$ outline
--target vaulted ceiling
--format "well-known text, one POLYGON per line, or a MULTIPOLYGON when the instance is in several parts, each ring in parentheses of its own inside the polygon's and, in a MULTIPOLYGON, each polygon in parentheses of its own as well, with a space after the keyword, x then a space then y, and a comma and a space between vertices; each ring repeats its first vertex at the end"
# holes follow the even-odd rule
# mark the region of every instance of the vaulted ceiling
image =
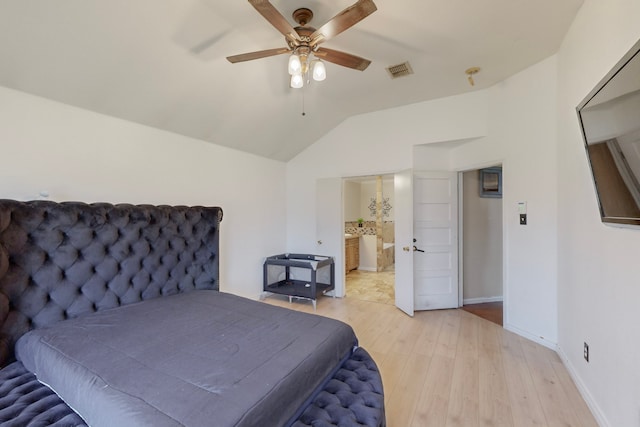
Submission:
MULTIPOLYGON (((290 89, 286 54, 231 65, 226 56, 286 46, 284 37, 245 0, 0 0, 0 85, 89 110, 282 161, 289 160, 346 119, 359 114, 481 89, 493 85, 555 53, 583 0, 374 0, 378 10, 346 31, 326 41, 322 46, 344 51, 373 61, 364 72, 327 63, 327 79, 298 89, 290 89), (385 68, 408 61, 415 74, 392 80, 385 68), (464 71, 476 65, 482 70, 474 76, 475 86, 470 86, 464 71)), ((357 0, 271 0, 272 5, 295 27, 293 10, 305 6, 313 11, 312 27, 319 27, 357 0)))

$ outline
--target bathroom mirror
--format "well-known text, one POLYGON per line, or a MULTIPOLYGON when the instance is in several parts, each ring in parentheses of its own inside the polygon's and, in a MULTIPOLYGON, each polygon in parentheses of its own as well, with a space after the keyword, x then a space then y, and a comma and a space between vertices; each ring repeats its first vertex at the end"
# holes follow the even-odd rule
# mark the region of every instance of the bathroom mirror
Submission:
POLYGON ((640 64, 640 40, 598 84, 581 103, 577 110, 597 196, 602 222, 618 225, 640 226, 640 64))

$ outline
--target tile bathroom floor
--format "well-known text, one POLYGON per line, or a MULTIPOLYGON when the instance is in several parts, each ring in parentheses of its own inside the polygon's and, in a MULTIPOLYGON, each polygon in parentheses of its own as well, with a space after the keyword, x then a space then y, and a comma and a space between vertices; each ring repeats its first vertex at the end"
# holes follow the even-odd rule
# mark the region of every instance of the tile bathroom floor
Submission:
POLYGON ((394 290, 395 282, 395 271, 393 265, 381 272, 373 272, 361 270, 352 270, 346 276, 346 297, 367 301, 393 305, 395 304, 395 294, 394 290))

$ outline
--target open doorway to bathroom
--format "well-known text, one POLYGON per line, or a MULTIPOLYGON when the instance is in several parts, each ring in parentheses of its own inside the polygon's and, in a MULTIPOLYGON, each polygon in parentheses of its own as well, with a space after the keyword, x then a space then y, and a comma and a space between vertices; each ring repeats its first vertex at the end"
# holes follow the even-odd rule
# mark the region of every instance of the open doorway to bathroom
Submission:
POLYGON ((395 304, 395 240, 393 207, 394 203, 394 175, 378 175, 349 178, 345 178, 343 185, 344 202, 345 264, 345 293, 347 297, 393 305, 395 304))
POLYGON ((503 325, 503 238, 502 169, 500 165, 462 173, 462 264, 463 310, 467 311, 498 324, 503 325))

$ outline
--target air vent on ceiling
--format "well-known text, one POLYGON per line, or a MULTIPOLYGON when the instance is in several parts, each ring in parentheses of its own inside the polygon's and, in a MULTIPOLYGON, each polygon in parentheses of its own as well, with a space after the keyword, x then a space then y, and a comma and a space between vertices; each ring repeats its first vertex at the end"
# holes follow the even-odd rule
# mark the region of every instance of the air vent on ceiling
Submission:
POLYGON ((403 63, 387 67, 387 70, 391 78, 393 79, 413 74, 413 71, 408 61, 403 63))

